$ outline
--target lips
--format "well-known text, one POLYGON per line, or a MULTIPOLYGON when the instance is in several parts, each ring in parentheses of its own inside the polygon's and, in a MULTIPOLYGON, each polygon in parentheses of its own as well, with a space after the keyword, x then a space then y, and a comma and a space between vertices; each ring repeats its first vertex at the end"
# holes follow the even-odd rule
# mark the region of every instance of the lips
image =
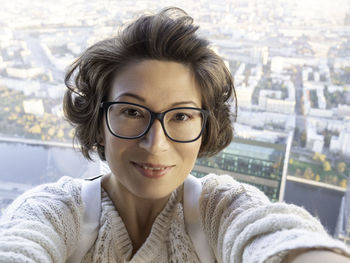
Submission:
POLYGON ((173 166, 171 164, 170 166, 166 165, 153 164, 149 163, 145 163, 131 162, 134 166, 140 173, 143 176, 150 178, 159 178, 167 174, 169 171, 173 166))

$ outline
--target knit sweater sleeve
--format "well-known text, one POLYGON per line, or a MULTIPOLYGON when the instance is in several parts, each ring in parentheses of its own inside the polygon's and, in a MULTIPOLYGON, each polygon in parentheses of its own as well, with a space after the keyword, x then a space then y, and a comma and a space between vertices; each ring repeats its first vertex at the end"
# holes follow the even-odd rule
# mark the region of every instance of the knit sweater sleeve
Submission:
POLYGON ((202 180, 203 189, 200 201, 201 221, 204 231, 218 261, 223 262, 247 263, 252 262, 282 262, 283 258, 292 250, 313 248, 322 249, 329 249, 350 257, 350 250, 341 242, 331 238, 317 219, 313 217, 304 209, 296 206, 283 203, 271 203, 265 195, 255 187, 237 182, 230 176, 221 176, 209 175, 202 180))
POLYGON ((57 183, 41 185, 32 189, 18 197, 6 210, 0 221, 0 262, 10 262, 63 263, 66 259, 74 250, 78 241, 80 226, 80 221, 82 220, 83 206, 80 194, 81 182, 68 177, 63 177, 57 183))

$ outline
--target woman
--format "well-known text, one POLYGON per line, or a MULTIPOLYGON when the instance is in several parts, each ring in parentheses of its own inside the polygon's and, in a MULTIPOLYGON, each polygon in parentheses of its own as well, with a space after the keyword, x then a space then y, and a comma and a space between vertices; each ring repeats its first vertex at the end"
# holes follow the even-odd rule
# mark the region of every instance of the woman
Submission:
MULTIPOLYGON (((69 88, 64 97, 64 106, 66 117, 75 127, 83 155, 89 159, 92 152, 97 151, 101 159, 107 161, 112 173, 102 176, 102 207, 97 238, 81 262, 200 262, 184 223, 183 202, 183 183, 193 167, 197 157, 214 155, 229 144, 232 138, 230 103, 236 98, 231 76, 220 57, 209 48, 207 41, 196 35, 197 26, 192 25, 192 19, 179 9, 171 8, 154 15, 143 16, 124 29, 118 37, 102 41, 87 49, 66 74, 66 84, 69 88)), ((211 175, 202 179, 203 188, 200 200, 200 223, 218 262, 317 262, 328 257, 331 262, 349 262, 350 253, 342 243, 332 240, 326 233, 318 221, 301 208, 284 204, 273 204, 257 189, 238 183, 228 176, 211 175)), ((1 222, 0 249, 0 262, 64 262, 74 253, 80 241, 84 208, 81 196, 81 180, 64 177, 56 183, 37 187, 21 196, 10 206, 1 222)))

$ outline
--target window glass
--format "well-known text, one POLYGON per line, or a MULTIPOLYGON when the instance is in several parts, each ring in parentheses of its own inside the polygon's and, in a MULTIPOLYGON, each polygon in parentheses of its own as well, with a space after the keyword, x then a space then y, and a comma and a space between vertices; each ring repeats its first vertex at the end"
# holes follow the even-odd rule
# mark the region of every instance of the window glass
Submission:
MULTIPOLYGON (((234 78, 239 108, 235 130, 235 138, 231 145, 214 157, 197 161, 193 174, 200 177, 210 172, 230 174, 240 181, 257 186, 274 201, 283 200, 305 206, 312 213, 318 216, 333 235, 341 215, 350 215, 349 207, 344 196, 349 196, 350 148, 350 3, 346 0, 302 0, 247 0, 149 1, 145 0, 91 1, 72 0, 68 1, 36 0, 30 1, 12 0, 1 3, 0 17, 0 208, 4 209, 17 195, 38 184, 56 181, 60 176, 85 177, 94 176, 104 171, 104 166, 95 155, 95 162, 88 162, 72 147, 73 129, 63 118, 62 97, 66 88, 63 81, 66 68, 87 47, 100 40, 115 35, 121 25, 137 17, 143 10, 156 10, 166 6, 177 6, 186 10, 200 26, 199 33, 210 39, 213 49, 223 57, 234 78)), ((346 234, 337 230, 337 236, 346 234)))

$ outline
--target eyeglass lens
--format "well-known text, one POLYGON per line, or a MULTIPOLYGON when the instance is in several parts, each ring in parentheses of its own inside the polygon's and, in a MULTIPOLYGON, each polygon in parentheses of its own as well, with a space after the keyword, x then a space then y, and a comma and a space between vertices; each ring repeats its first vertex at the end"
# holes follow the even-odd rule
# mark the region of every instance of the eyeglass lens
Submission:
MULTIPOLYGON (((134 105, 119 103, 121 104, 112 104, 108 110, 108 120, 111 131, 118 136, 131 138, 136 137, 144 133, 149 127, 151 120, 151 113, 145 108, 134 105)), ((188 141, 196 139, 201 133, 203 122, 203 115, 201 111, 197 109, 174 109, 167 112, 164 116, 163 123, 165 131, 171 139, 181 141, 188 141)))

